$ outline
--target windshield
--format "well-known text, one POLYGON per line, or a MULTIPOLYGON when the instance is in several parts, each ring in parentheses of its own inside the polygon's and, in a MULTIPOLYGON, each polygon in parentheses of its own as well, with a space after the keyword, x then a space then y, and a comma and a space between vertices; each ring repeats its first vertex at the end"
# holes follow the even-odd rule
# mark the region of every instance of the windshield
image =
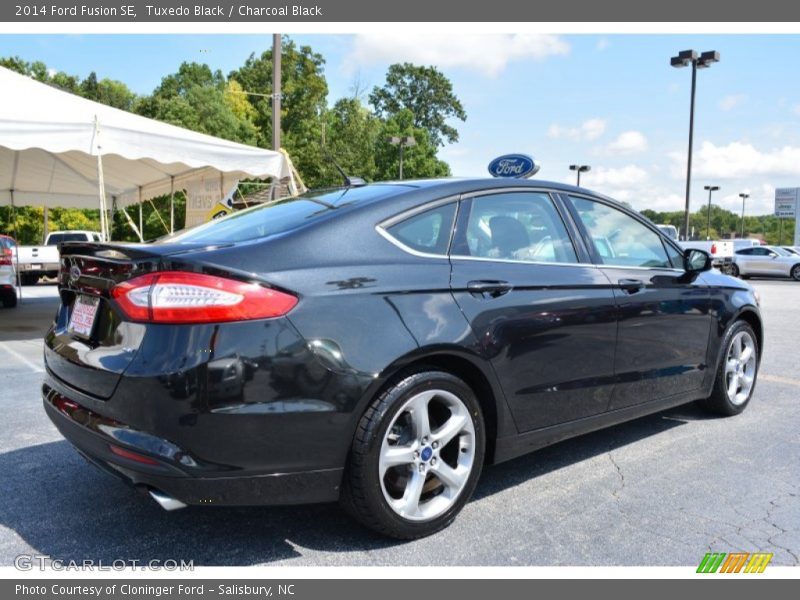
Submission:
POLYGON ((371 185, 366 187, 350 188, 311 192, 302 196, 282 200, 245 209, 178 234, 161 239, 158 243, 175 242, 196 242, 214 244, 238 242, 267 237, 291 231, 344 208, 366 201, 391 196, 405 189, 399 186, 381 185, 371 185))
POLYGON ((792 254, 788 251, 782 248, 778 247, 773 247, 772 250, 774 250, 778 255, 783 256, 791 256, 792 254))

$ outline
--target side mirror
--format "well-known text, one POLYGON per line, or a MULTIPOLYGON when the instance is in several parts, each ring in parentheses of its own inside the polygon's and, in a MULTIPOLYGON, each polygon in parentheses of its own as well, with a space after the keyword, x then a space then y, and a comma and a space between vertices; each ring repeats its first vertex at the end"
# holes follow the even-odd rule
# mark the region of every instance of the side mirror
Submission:
POLYGON ((684 254, 684 267, 687 273, 698 273, 710 270, 712 267, 712 259, 710 254, 705 251, 697 249, 687 249, 684 254))

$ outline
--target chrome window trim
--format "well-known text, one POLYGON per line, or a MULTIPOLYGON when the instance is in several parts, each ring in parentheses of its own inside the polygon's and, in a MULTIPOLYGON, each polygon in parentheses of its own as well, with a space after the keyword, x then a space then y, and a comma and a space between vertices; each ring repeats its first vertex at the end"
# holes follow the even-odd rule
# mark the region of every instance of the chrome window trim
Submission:
POLYGON ((538 266, 564 266, 573 267, 596 268, 599 266, 592 263, 558 262, 538 261, 526 261, 510 259, 505 259, 486 257, 478 257, 459 255, 450 255, 450 260, 461 260, 487 262, 505 263, 538 266))
POLYGON ((434 254, 421 252, 407 246, 394 237, 379 225, 375 225, 375 231, 389 242, 401 250, 409 254, 417 257, 426 258, 448 259, 447 254, 434 254))

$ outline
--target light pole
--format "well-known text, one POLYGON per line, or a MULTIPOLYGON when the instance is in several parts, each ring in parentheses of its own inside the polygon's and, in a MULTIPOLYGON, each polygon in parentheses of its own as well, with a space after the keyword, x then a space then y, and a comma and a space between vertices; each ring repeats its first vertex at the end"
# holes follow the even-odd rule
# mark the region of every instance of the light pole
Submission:
POLYGON ((686 190, 684 222, 684 231, 685 239, 689 240, 690 202, 690 193, 692 162, 694 118, 696 87, 696 72, 698 68, 707 68, 720 59, 720 52, 712 51, 704 52, 698 56, 697 52, 693 50, 685 50, 670 59, 671 66, 678 68, 686 67, 691 65, 692 69, 691 87, 689 133, 687 165, 686 190))
POLYGON ((744 238, 745 226, 745 203, 746 199, 750 197, 750 194, 746 193, 740 193, 739 195, 742 199, 742 206, 741 229, 741 237, 744 238))
POLYGON ((387 139, 390 144, 399 146, 399 180, 403 180, 403 168, 404 148, 414 146, 416 145, 416 139, 412 136, 389 136, 387 139))
POLYGON ((576 171, 577 177, 577 181, 576 186, 580 188, 581 173, 591 171, 591 165, 581 165, 573 164, 568 167, 572 171, 576 171))
POLYGON ((712 192, 717 191, 721 188, 718 186, 706 185, 703 189, 708 191, 708 200, 707 223, 707 240, 710 240, 710 231, 711 209, 711 198, 712 192))

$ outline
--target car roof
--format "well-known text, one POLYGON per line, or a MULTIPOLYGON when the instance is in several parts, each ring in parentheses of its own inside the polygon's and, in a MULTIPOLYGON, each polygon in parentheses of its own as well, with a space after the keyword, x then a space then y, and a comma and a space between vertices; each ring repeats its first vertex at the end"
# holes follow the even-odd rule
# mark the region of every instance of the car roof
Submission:
POLYGON ((570 193, 589 193, 593 195, 600 195, 586 189, 563 183, 545 180, 483 177, 449 177, 440 178, 394 181, 377 182, 369 185, 393 185, 419 188, 468 189, 478 186, 486 188, 521 187, 544 188, 570 193))

